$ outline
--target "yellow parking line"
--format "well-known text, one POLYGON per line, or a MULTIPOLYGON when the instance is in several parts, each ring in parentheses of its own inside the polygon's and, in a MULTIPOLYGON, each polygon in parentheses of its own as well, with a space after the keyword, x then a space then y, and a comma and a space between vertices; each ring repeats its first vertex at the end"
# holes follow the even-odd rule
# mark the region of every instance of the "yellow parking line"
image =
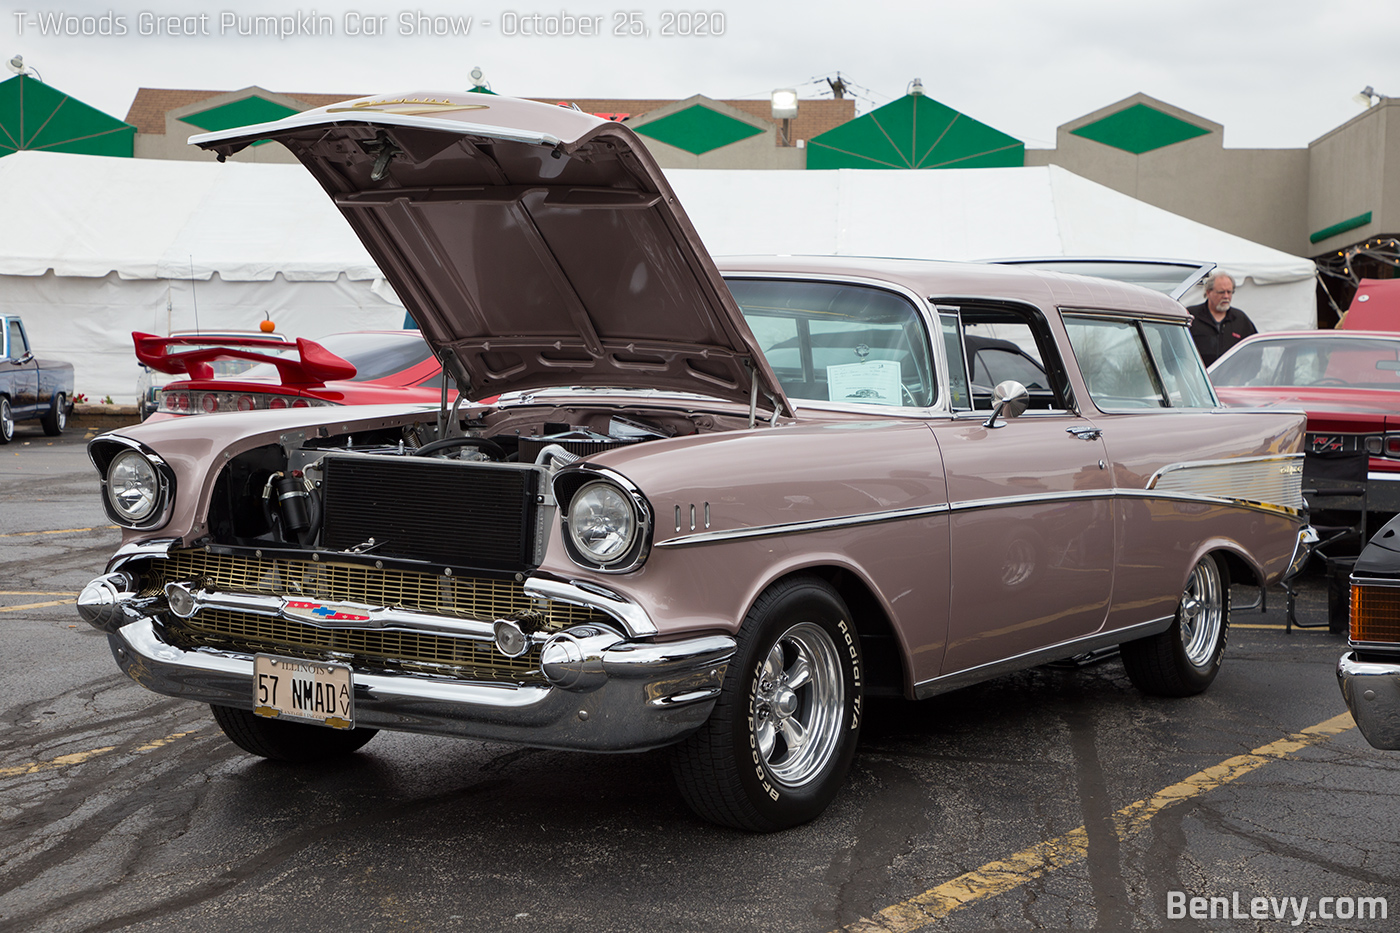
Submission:
MULTIPOLYGON (((113 751, 119 747, 114 745, 57 757, 47 761, 35 762, 25 765, 0 768, 0 777, 8 777, 32 774, 82 763, 113 751)), ((139 746, 133 751, 140 753, 154 750, 169 744, 178 739, 202 731, 197 729, 175 733, 163 738, 139 746)))
MULTIPOLYGON (((1230 623, 1230 629, 1258 629, 1277 630, 1282 631, 1286 629, 1286 626, 1282 624, 1246 624, 1230 623)), ((1300 626, 1295 624, 1292 631, 1299 632, 1307 632, 1330 633, 1326 627, 1318 626, 1300 626)))
POLYGON ((4 607, 0 607, 0 613, 12 612, 63 605, 67 605, 76 603, 76 599, 64 599, 16 606, 4 607))
MULTIPOLYGON (((852 933, 909 933, 933 924, 961 908, 1014 889, 1055 870, 1081 861, 1089 855, 1087 827, 1081 826, 1061 836, 1020 851, 1006 859, 991 862, 914 897, 841 928, 852 933)), ((1344 713, 1323 722, 1210 767, 1115 812, 1114 819, 1116 834, 1124 841, 1145 829, 1156 814, 1173 804, 1196 797, 1231 782, 1271 762, 1353 728, 1351 713, 1344 713)))
POLYGON ((29 536, 64 534, 89 532, 100 530, 114 529, 118 527, 114 525, 83 528, 37 531, 6 533, 0 534, 0 538, 5 538, 29 536))
POLYGON ((14 595, 35 596, 74 596, 78 595, 68 591, 12 591, 0 590, 0 596, 14 595))

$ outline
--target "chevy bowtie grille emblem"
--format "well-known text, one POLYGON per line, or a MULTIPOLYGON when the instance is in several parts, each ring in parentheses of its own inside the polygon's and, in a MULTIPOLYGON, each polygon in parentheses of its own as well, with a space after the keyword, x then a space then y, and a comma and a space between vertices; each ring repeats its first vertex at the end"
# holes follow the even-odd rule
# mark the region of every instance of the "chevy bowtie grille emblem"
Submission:
POLYGON ((371 616, 357 607, 349 607, 316 601, 298 600, 288 600, 284 603, 283 612, 287 616, 313 623, 340 623, 352 625, 362 625, 371 621, 371 616))

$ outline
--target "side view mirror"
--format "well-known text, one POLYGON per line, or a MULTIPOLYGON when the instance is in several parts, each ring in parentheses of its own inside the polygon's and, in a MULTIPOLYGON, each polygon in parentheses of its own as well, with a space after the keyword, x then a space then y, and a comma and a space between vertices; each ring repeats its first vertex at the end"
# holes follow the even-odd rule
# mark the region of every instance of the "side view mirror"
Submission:
POLYGON ((15 361, 18 364, 25 364, 31 362, 34 358, 33 353, 27 351, 15 361))
POLYGON ((995 386, 993 390, 994 409, 991 415, 982 425, 987 428, 1005 427, 1006 421, 998 422, 999 417, 1010 419, 1018 417, 1027 409, 1030 399, 1029 390, 1022 384, 1013 380, 1007 380, 995 386))

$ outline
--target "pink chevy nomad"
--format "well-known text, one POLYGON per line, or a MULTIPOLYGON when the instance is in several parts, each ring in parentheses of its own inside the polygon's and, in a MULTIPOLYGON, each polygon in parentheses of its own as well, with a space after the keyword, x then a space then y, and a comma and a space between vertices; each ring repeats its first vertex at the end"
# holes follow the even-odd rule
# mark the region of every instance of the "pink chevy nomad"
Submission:
POLYGON ((1205 691, 1220 669, 1228 635, 1230 584, 1275 585, 1305 560, 1312 539, 1301 495, 1303 414, 1230 411, 1218 405, 1175 300, 1128 284, 999 266, 825 257, 712 260, 654 160, 627 126, 553 106, 497 97, 422 92, 346 103, 191 140, 223 157, 265 138, 285 144, 317 179, 379 263, 456 385, 438 406, 259 411, 167 421, 102 435, 89 444, 110 518, 125 528, 123 545, 79 599, 83 617, 108 634, 118 665, 148 690, 209 705, 228 738, 253 755, 304 762, 356 751, 381 728, 611 753, 671 746, 679 792, 704 819, 771 832, 817 817, 840 790, 857 745, 865 696, 921 698, 1031 666, 1119 644, 1128 675, 1146 693, 1179 696, 1205 691))

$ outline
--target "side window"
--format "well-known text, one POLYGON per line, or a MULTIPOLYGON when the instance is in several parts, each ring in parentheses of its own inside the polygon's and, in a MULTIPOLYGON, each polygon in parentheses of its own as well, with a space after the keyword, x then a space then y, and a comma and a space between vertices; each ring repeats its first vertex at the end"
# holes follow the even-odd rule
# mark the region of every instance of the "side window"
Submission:
POLYGON ((17 321, 9 321, 8 357, 17 359, 25 355, 29 350, 20 325, 17 321))
POLYGON ((903 297, 880 288, 828 282, 731 279, 727 282, 759 345, 785 392, 794 399, 889 406, 928 407, 937 401, 937 388, 927 331, 917 308, 903 297))
POLYGON ((1031 392, 1031 410, 1065 411, 1073 407, 1063 366, 1044 318, 1030 308, 963 305, 957 312, 961 327, 961 339, 958 346, 949 345, 949 358, 965 357, 970 380, 968 389, 973 409, 991 410, 994 386, 1009 380, 1019 382, 1031 392))
POLYGON ((969 378, 959 318, 957 314, 940 313, 940 325, 949 366, 950 406, 955 411, 972 409, 972 401, 969 389, 969 378))
POLYGON ((1181 325, 1133 320, 1066 315, 1064 319, 1070 342, 1091 397, 1102 411, 1120 411, 1176 407, 1213 407, 1217 404, 1197 355, 1192 353, 1187 329, 1181 325))

